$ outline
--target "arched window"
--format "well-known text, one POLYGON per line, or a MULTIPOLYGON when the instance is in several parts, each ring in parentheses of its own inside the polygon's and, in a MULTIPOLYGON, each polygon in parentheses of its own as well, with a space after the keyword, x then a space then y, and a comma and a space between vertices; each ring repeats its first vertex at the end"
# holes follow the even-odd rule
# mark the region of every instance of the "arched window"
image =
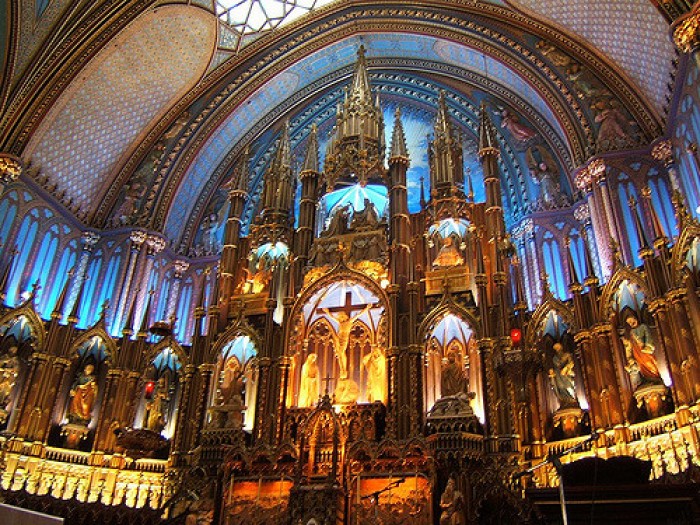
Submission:
MULTIPOLYGON (((44 313, 51 313, 56 306, 59 296, 66 282, 69 278, 69 272, 75 267, 77 256, 78 245, 76 240, 71 240, 64 249, 58 263, 54 277, 51 283, 47 283, 47 289, 45 297, 44 313)), ((61 313, 66 315, 66 312, 61 313)))
MULTIPOLYGON (((634 267, 640 266, 642 262, 638 254, 640 247, 639 239, 637 237, 635 222, 633 215, 634 211, 629 204, 631 198, 638 202, 639 201, 637 193, 633 183, 629 179, 626 175, 622 174, 619 180, 618 189, 619 204, 621 209, 625 225, 625 231, 630 233, 626 237, 627 245, 629 249, 634 267)), ((623 238, 619 240, 623 243, 623 238)))
POLYGON ((674 210, 670 194, 667 183, 663 178, 657 176, 649 179, 648 184, 651 191, 651 203, 659 219, 664 230, 665 235, 670 238, 678 235, 674 210))
POLYGON ((561 254, 559 244, 551 232, 545 231, 542 238, 542 251, 545 269, 548 276, 549 285, 553 295, 562 300, 566 300, 568 293, 568 288, 564 277, 561 254))
POLYGON ((192 308, 193 282, 191 275, 184 282, 180 292, 177 310, 177 330, 176 334, 179 341, 183 343, 189 340, 191 336, 189 330, 190 313, 192 308))
MULTIPOLYGON (((34 283, 39 281, 44 288, 48 288, 51 277, 50 272, 57 250, 59 239, 59 229, 57 225, 53 225, 44 235, 39 245, 38 251, 34 260, 32 273, 29 279, 29 283, 34 283)), ((49 294, 47 289, 44 293, 39 292, 40 298, 38 302, 38 313, 45 317, 47 313, 45 309, 45 297, 49 294)))
POLYGON ((116 285, 119 274, 122 257, 122 247, 117 247, 114 252, 107 265, 104 276, 101 280, 101 286, 99 296, 95 303, 96 307, 100 308, 105 301, 109 301, 114 304, 116 297, 116 285))
POLYGON ((101 278, 100 274, 102 267, 102 260, 103 254, 102 250, 97 250, 91 258, 86 274, 86 280, 83 285, 82 297, 80 307, 78 327, 84 328, 93 324, 99 314, 99 305, 95 305, 95 293, 98 287, 101 278))
MULTIPOLYGON (((586 272, 584 240, 577 229, 572 229, 569 234, 570 242, 569 248, 573 259, 574 265, 578 278, 582 281, 587 277, 586 272)), ((574 277, 570 276, 570 280, 574 277)))
POLYGON ((167 310, 170 294, 172 287, 173 274, 172 270, 168 270, 165 274, 161 285, 157 290, 155 298, 157 304, 155 310, 155 321, 166 321, 167 310))
POLYGON ((2 249, 6 250, 8 246, 8 238, 14 223, 17 213, 17 206, 18 196, 16 192, 12 191, 7 194, 0 204, 0 243, 2 243, 2 249))
POLYGON ((20 226, 19 232, 15 240, 15 244, 19 252, 13 259, 13 265, 10 274, 8 287, 7 302, 10 306, 17 306, 21 300, 20 293, 26 290, 19 289, 25 286, 23 279, 24 271, 27 267, 27 263, 33 248, 38 229, 39 211, 35 208, 30 211, 25 217, 20 226))

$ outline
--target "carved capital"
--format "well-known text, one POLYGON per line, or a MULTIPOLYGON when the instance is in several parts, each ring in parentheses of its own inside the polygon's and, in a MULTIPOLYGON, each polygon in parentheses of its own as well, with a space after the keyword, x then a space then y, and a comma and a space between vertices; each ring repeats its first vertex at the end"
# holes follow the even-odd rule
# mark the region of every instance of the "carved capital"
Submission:
POLYGON ((690 53, 696 50, 700 45, 700 6, 696 6, 693 11, 679 18, 672 26, 671 30, 674 43, 681 52, 690 53))
POLYGON ((182 260, 175 260, 174 263, 175 278, 181 279, 183 275, 188 269, 190 265, 189 262, 182 260))
POLYGON ((574 216, 576 220, 580 223, 585 225, 589 223, 591 218, 590 214, 590 210, 588 204, 584 203, 576 208, 574 211, 574 216))
POLYGON ((653 158, 664 163, 664 165, 668 166, 673 164, 674 160, 673 155, 673 150, 672 143, 670 139, 666 139, 658 142, 653 146, 651 154, 653 158))
POLYGON ((7 184, 18 179, 23 170, 23 162, 17 157, 8 153, 0 153, 0 182, 7 184))
POLYGON ((148 236, 146 232, 141 230, 135 230, 131 232, 130 237, 131 242, 138 248, 145 242, 148 236))
POLYGON ((165 239, 159 236, 153 235, 148 235, 146 238, 146 243, 149 255, 153 255, 160 252, 165 248, 166 244, 165 239))
POLYGON ((94 232, 90 231, 84 231, 81 236, 81 241, 85 249, 89 251, 93 248, 100 239, 100 235, 94 232))

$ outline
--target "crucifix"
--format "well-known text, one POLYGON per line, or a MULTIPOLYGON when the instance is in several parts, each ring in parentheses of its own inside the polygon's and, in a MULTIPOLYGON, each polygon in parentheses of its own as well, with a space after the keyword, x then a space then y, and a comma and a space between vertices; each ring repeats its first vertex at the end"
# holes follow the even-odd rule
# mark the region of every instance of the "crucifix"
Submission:
POLYGON ((328 396, 329 394, 329 383, 330 381, 336 379, 333 377, 329 376, 322 379, 323 380, 321 381, 325 383, 325 395, 328 396))
POLYGON ((370 303, 363 305, 352 305, 352 291, 347 291, 345 295, 345 303, 341 306, 320 309, 322 312, 331 317, 338 323, 337 336, 337 344, 335 348, 335 354, 338 360, 340 376, 341 380, 347 379, 348 375, 347 362, 348 358, 347 353, 350 337, 350 333, 355 320, 356 320, 371 309, 377 307, 379 303, 370 303), (352 312, 358 312, 354 316, 352 312))

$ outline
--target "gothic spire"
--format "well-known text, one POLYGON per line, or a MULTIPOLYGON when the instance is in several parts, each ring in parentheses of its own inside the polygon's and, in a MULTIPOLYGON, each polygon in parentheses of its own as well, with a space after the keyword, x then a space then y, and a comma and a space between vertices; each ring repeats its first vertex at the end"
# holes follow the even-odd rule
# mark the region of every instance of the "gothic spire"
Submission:
POLYGON ((62 316, 65 309, 66 303, 68 296, 68 290, 69 290, 72 278, 75 272, 75 268, 73 268, 68 272, 66 280, 57 300, 56 304, 50 318, 60 320, 62 316))
POLYGON ((493 124, 487 112, 485 102, 482 101, 480 108, 479 121, 479 155, 482 156, 490 152, 499 152, 498 142, 496 138, 496 132, 493 124))
POLYGON ((317 128, 316 124, 312 124, 311 130, 308 141, 306 155, 302 167, 302 172, 310 172, 319 173, 320 168, 319 161, 319 147, 317 133, 317 128))
POLYGON ((236 182, 235 190, 240 192, 247 193, 248 189, 249 177, 250 151, 250 147, 248 144, 245 149, 242 157, 240 161, 239 173, 236 182))
POLYGON ((570 280, 569 287, 580 284, 578 273, 575 266, 572 251, 571 242, 571 238, 567 236, 566 240, 567 254, 567 262, 570 280))
POLYGON ((148 326, 151 315, 151 300, 155 292, 153 289, 148 292, 146 301, 146 305, 143 312, 140 328, 138 334, 144 338, 148 333, 148 326))
POLYGON ((444 89, 439 91, 437 115, 434 127, 436 139, 441 137, 448 140, 451 138, 451 129, 449 115, 447 108, 444 89))
POLYGON ((408 149, 407 150, 405 135, 401 119, 401 111, 397 106, 395 114, 394 126, 392 136, 390 157, 400 157, 408 159, 409 158, 408 149))
MULTIPOLYGON (((133 334, 133 328, 135 321, 135 314, 136 300, 133 300, 130 306, 129 313, 128 311, 127 319, 122 329, 122 334, 125 336, 133 334)), ((139 296, 140 289, 136 288, 135 297, 139 296)))
POLYGON ((647 235, 643 227, 639 213, 636 200, 632 197, 630 197, 629 202, 630 207, 632 211, 635 227, 636 233, 639 243, 641 250, 650 250, 650 243, 648 239, 647 235))
POLYGON ((284 121, 282 133, 277 149, 274 163, 273 164, 273 169, 283 169, 291 166, 291 146, 289 134, 289 119, 284 121))
POLYGON ((351 102, 356 101, 364 101, 370 103, 372 102, 370 85, 367 70, 366 56, 365 55, 366 51, 364 45, 361 45, 358 50, 358 58, 354 70, 353 77, 349 94, 349 98, 351 102))

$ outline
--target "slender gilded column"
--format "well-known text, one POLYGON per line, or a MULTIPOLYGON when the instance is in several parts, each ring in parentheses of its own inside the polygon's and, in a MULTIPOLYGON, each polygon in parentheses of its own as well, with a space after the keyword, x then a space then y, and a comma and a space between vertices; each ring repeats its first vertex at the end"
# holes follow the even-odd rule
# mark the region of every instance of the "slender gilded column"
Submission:
POLYGON ((145 242, 146 248, 146 256, 144 265, 141 271, 141 276, 138 296, 135 310, 136 314, 135 320, 136 324, 133 328, 136 329, 141 325, 141 321, 145 307, 146 298, 151 291, 147 289, 149 283, 151 271, 154 265, 156 255, 162 251, 166 245, 165 239, 156 235, 148 235, 145 242))
POLYGON ((189 263, 183 260, 174 260, 174 277, 173 284, 168 301, 166 316, 167 319, 171 319, 175 315, 179 294, 183 276, 189 267, 189 263))

